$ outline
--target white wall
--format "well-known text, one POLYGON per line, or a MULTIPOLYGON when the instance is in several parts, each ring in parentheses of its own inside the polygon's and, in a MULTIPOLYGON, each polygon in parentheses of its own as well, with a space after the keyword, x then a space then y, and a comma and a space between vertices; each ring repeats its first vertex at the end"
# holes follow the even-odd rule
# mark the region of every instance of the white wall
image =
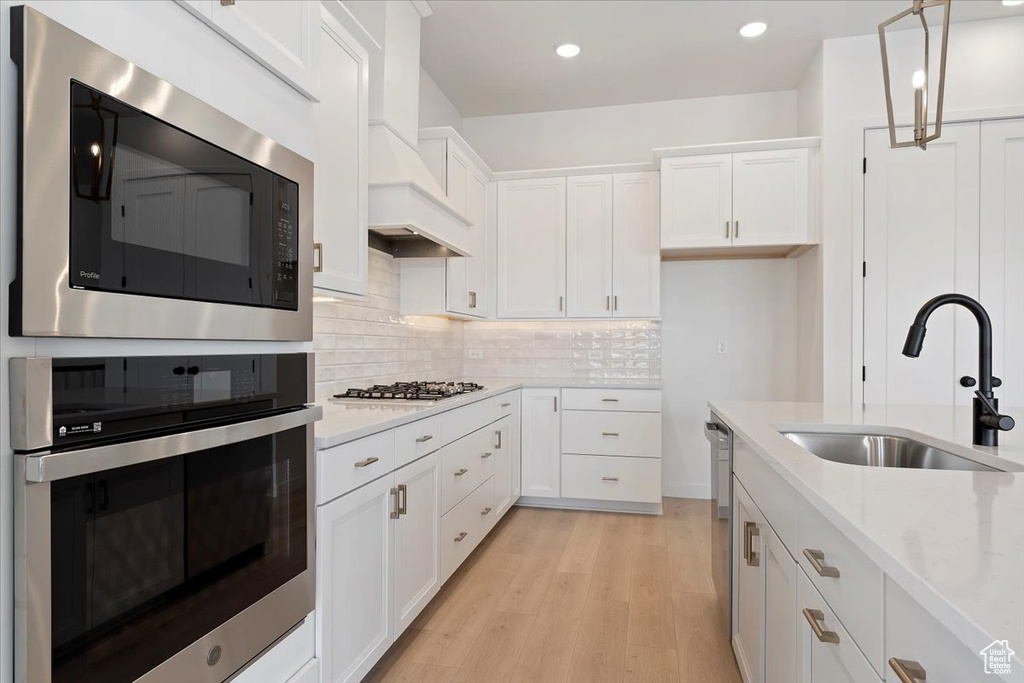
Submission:
MULTIPOLYGON (((878 35, 826 40, 823 47, 823 244, 822 251, 823 300, 824 396, 827 401, 849 402, 853 399, 854 367, 859 368, 862 359, 854 357, 853 338, 861 332, 855 329, 851 314, 852 304, 860 292, 852 255, 860 252, 852 222, 854 183, 860 183, 863 127, 885 124, 885 106, 878 35)), ((994 113, 1024 112, 1024 17, 1018 15, 1012 18, 950 25, 944 117, 951 121, 968 111, 976 118, 984 109, 994 113)), ((908 82, 919 51, 916 32, 895 34, 887 42, 896 85, 908 82)), ((897 110, 898 119, 907 122, 906 107, 897 110)))
POLYGON ((463 135, 494 171, 502 171, 651 161, 652 148, 795 136, 797 128, 797 100, 795 91, 703 98, 514 115, 465 118, 463 135))
MULTIPOLYGON (((240 121, 314 161, 313 104, 170 0, 139 2, 90 1, 51 1, 29 3, 68 27, 212 105, 240 121)), ((144 354, 272 352, 310 350, 311 343, 262 343, 8 338, 8 284, 15 274, 16 149, 16 67, 9 58, 10 12, 11 1, 0 0, 0 322, 0 494, 0 681, 13 679, 13 600, 12 596, 13 548, 12 452, 10 448, 9 417, 8 358, 21 356, 140 355, 144 354)), ((57 198, 67 189, 55 188, 57 198)))
POLYGON ((823 103, 823 50, 820 47, 803 75, 797 89, 797 133, 801 136, 820 136, 822 129, 823 103))
POLYGON ((798 336, 797 313, 797 261, 792 259, 664 262, 661 271, 662 291, 663 460, 663 478, 665 495, 709 498, 710 486, 709 446, 701 427, 708 416, 707 400, 715 399, 744 400, 796 400, 797 396, 798 336), (718 339, 727 341, 727 355, 717 354, 718 339))
POLYGON ((421 66, 420 71, 419 102, 419 124, 421 128, 444 126, 450 126, 461 134, 463 130, 463 118, 460 112, 427 72, 421 66))

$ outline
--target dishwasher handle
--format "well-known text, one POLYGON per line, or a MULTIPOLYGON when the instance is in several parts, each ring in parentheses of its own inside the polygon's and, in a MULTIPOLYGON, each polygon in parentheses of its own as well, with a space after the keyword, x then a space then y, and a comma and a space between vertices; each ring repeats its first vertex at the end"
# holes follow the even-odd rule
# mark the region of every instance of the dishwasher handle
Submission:
POLYGON ((727 430, 717 423, 710 421, 704 422, 704 433, 707 439, 712 445, 722 449, 727 448, 728 434, 727 430))

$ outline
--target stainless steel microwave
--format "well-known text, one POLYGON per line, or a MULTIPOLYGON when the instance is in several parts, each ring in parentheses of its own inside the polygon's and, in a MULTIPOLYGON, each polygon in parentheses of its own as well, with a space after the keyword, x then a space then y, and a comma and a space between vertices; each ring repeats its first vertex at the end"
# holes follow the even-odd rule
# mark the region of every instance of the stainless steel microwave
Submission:
POLYGON ((89 41, 32 8, 12 8, 12 51, 19 68, 19 159, 18 264, 11 297, 10 329, 11 335, 304 341, 312 339, 312 163, 201 101, 89 41))

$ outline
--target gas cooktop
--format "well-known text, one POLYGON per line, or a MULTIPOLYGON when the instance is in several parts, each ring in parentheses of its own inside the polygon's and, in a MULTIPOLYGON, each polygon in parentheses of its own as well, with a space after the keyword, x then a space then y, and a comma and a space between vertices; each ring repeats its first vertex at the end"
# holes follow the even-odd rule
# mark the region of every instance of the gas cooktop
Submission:
POLYGON ((343 393, 335 394, 333 398, 342 399, 393 400, 424 401, 436 401, 484 389, 482 385, 470 382, 429 382, 398 382, 388 385, 374 385, 368 388, 349 388, 343 393))

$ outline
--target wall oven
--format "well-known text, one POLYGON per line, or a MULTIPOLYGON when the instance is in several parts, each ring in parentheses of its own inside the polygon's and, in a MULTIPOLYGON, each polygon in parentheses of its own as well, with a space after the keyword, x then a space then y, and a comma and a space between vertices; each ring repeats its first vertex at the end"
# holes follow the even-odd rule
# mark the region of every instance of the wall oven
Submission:
POLYGON ((312 354, 183 357, 37 358, 12 359, 12 444, 16 451, 16 680, 78 683, 117 681, 223 681, 303 620, 314 609, 313 423, 322 413, 312 402, 312 354))
POLYGON ((12 53, 19 67, 20 186, 18 267, 11 298, 10 331, 12 335, 213 339, 308 340, 312 339, 312 164, 284 147, 29 8, 15 6, 12 10, 12 53))

